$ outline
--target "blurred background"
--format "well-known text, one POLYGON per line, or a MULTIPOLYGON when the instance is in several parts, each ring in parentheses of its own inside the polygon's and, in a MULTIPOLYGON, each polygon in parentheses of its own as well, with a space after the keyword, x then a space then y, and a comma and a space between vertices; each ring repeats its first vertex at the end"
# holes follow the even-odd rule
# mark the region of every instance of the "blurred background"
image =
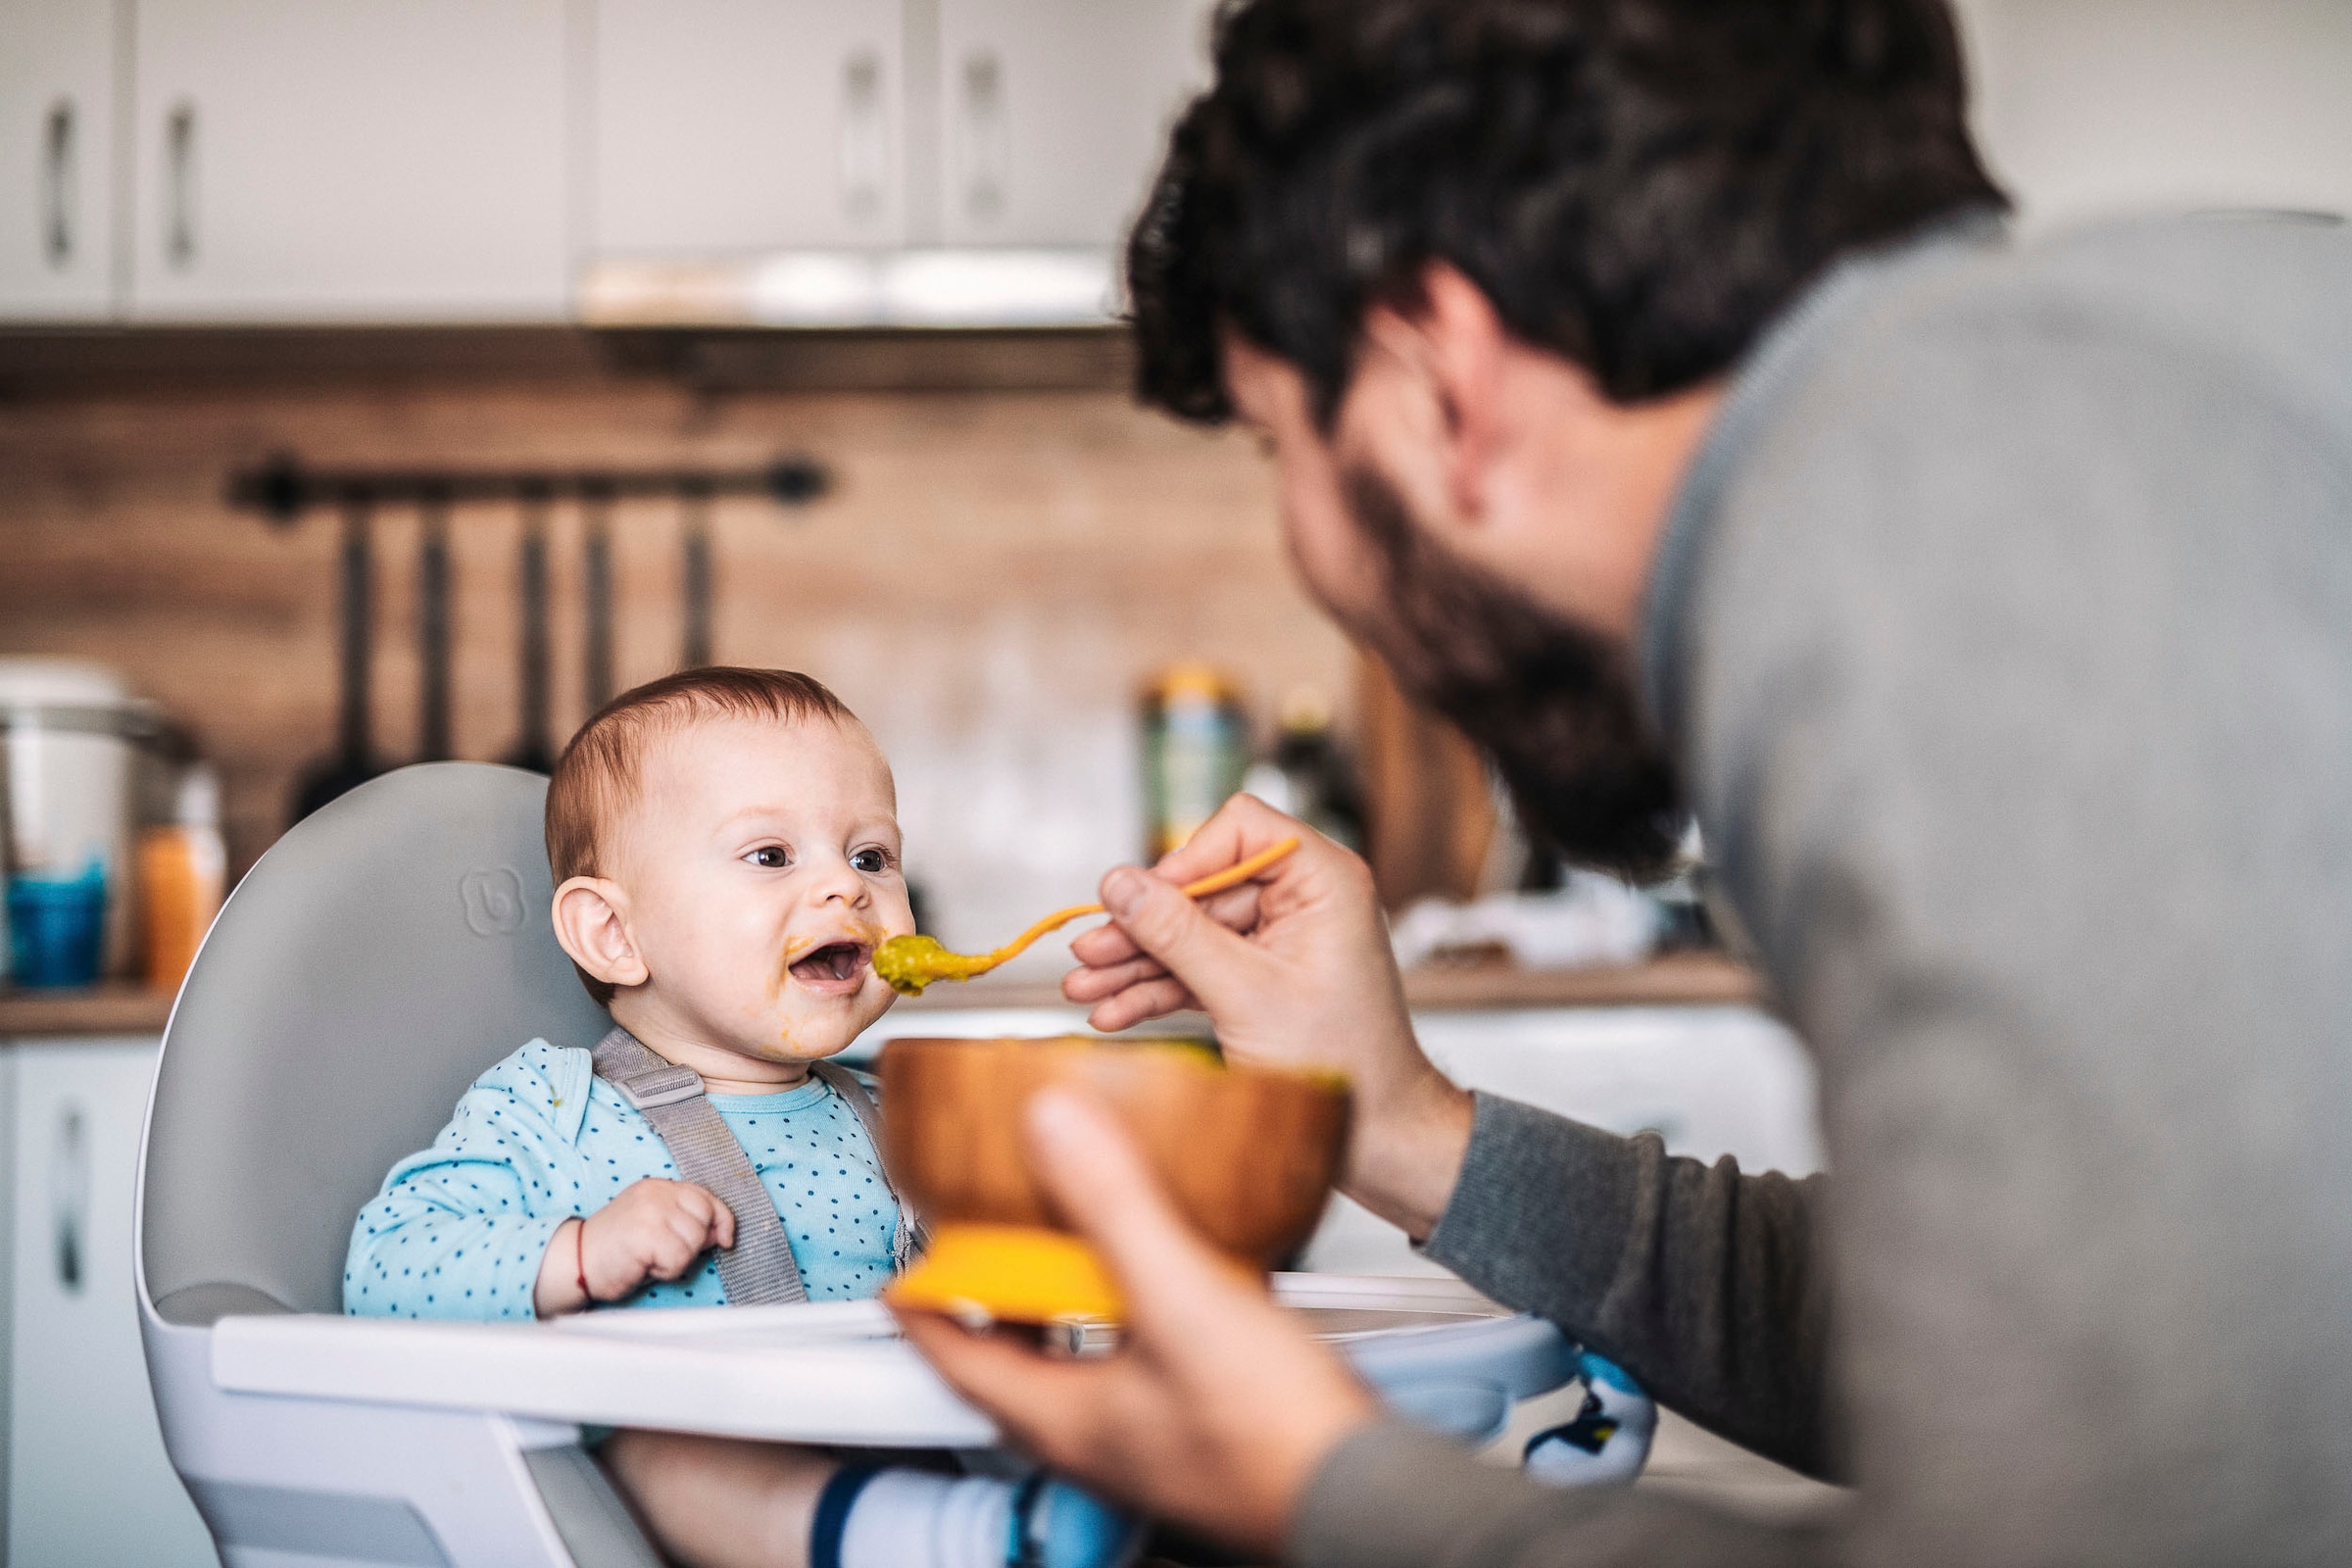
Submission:
MULTIPOLYGON (((1548 879, 1494 818, 1477 767, 1406 711, 1298 594, 1277 544, 1267 467, 1243 437, 1190 431, 1129 404, 1114 260, 1174 111, 1207 76, 1202 0, 4 0, 0 14, 0 652, 95 662, 214 771, 230 882, 291 819, 307 767, 340 748, 338 643, 351 623, 351 533, 364 529, 366 760, 523 756, 560 741, 609 693, 696 660, 786 665, 820 675, 869 720, 898 764, 912 867, 931 922, 949 942, 987 945, 1199 812, 1151 767, 1212 799, 1284 748, 1375 858, 1393 906, 1548 879), (232 488, 270 463, 411 481, 237 507, 232 488), (695 475, 756 469, 804 459, 806 494, 695 494, 695 475), (596 498, 593 475, 672 469, 670 489, 596 498), (464 480, 495 474, 508 491, 467 496, 464 480), (1179 753, 1149 750, 1172 711, 1179 753)), ((2325 0, 1978 0, 1963 6, 1986 148, 2034 228, 2130 208, 2260 206, 2336 211, 2352 182, 2352 9, 2325 0)), ((18 874, 79 875, 86 847, 17 829, 18 874)), ((136 878, 109 853, 109 888, 126 904, 136 878)), ((149 789, 148 816, 176 811, 170 786, 149 789)))
MULTIPOLYGON (((171 991, 220 894, 303 809, 373 770, 439 756, 538 764, 605 696, 694 662, 785 665, 819 675, 866 718, 893 759, 924 923, 954 946, 992 947, 1042 910, 1088 897, 1102 868, 1163 848, 1245 783, 1366 851, 1378 872, 1426 1039, 1456 1075, 1698 1152, 1803 1171, 1819 1164, 1805 1063, 1705 908, 1703 866, 1652 890, 1565 875, 1515 831, 1475 758, 1356 656, 1294 585, 1278 537, 1270 468, 1247 437, 1188 429, 1132 406, 1115 260, 1173 114, 1207 77, 1203 0, 0 0, 0 873, 6 874, 5 1091, 8 1433, 8 1549, 27 1563, 91 1549, 93 1516, 179 1554, 193 1520, 164 1473, 138 1505, 106 1456, 153 1440, 126 1317, 129 1156, 171 991)), ((1962 0, 1983 143, 2032 231, 2125 212, 2286 209, 2328 222, 2352 206, 2352 7, 2341 0, 1962 0)), ((1052 991, 1063 950, 1048 943, 1006 976, 897 1011, 882 1031, 1020 1033, 1073 1027, 1052 991)), ((1310 1263, 1410 1270, 1399 1237, 1341 1204, 1310 1263)), ((1659 1450, 1667 1475, 1732 1463, 1693 1440, 1659 1450)))

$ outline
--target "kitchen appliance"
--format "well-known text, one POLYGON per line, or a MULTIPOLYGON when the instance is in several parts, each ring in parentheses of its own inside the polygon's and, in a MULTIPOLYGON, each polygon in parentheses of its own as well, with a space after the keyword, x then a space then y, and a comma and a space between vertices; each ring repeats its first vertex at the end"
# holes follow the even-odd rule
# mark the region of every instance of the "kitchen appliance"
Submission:
POLYGON ((6 880, 6 973, 19 986, 74 986, 130 971, 137 948, 132 864, 137 793, 143 750, 162 733, 155 707, 132 696, 122 677, 100 665, 62 660, 0 659, 0 776, 5 778, 5 833, 0 835, 0 876, 6 880))

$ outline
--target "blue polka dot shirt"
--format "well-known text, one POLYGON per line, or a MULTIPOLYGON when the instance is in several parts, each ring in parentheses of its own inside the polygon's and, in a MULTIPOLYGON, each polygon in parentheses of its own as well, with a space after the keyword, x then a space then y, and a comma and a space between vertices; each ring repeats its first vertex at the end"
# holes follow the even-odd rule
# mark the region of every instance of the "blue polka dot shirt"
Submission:
MULTIPOLYGON (((561 1223, 593 1212, 641 1178, 678 1178, 664 1146, 646 1118, 593 1072, 590 1053, 534 1040, 476 1079, 430 1149, 400 1161, 355 1223, 343 1280, 347 1313, 455 1319, 532 1319, 533 1291, 543 1255, 561 1223)), ((775 1202, 811 1300, 874 1297, 890 1278, 898 1210, 877 1154, 854 1109, 820 1080, 778 1095, 710 1097, 751 1158, 775 1202)), ((620 1304, 634 1306, 713 1305, 724 1300, 714 1253, 678 1282, 653 1282, 620 1304)))

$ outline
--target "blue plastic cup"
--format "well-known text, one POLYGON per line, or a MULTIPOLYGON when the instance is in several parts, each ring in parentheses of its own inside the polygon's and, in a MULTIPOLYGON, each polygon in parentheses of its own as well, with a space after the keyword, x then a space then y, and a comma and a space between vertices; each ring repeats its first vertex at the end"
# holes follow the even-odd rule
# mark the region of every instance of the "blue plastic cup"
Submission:
POLYGON ((105 935, 106 879, 102 865, 93 861, 84 872, 74 878, 20 876, 9 879, 6 900, 12 956, 11 979, 18 985, 30 988, 88 987, 99 979, 105 935))

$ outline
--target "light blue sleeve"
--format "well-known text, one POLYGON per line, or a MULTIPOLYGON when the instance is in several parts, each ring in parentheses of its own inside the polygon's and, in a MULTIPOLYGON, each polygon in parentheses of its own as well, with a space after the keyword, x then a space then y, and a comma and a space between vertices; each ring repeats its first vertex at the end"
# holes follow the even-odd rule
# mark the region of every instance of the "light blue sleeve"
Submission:
POLYGON ((355 1221, 344 1279, 344 1309, 352 1314, 480 1320, 532 1318, 535 1280, 550 1240, 562 1222, 589 1208, 580 1187, 576 1140, 592 1075, 588 1054, 535 1040, 486 1072, 469 1088, 430 1149, 401 1160, 355 1221))

